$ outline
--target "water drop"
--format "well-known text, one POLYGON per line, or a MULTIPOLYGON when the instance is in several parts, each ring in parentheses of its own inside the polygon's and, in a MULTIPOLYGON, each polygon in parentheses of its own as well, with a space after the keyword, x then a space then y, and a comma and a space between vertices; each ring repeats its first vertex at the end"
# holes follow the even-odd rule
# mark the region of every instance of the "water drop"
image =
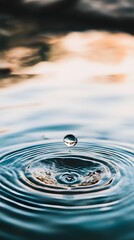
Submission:
POLYGON ((74 135, 70 134, 69 134, 65 136, 63 140, 65 144, 69 147, 72 147, 76 145, 78 141, 76 137, 74 135))

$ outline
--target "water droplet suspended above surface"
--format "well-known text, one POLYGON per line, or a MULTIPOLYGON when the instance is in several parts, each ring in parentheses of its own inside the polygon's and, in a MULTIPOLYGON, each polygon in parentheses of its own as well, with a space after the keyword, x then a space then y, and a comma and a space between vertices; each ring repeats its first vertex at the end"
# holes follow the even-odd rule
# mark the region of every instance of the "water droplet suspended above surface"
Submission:
POLYGON ((72 147, 76 145, 78 141, 76 137, 74 135, 70 134, 69 134, 65 136, 63 140, 65 144, 69 147, 72 147))

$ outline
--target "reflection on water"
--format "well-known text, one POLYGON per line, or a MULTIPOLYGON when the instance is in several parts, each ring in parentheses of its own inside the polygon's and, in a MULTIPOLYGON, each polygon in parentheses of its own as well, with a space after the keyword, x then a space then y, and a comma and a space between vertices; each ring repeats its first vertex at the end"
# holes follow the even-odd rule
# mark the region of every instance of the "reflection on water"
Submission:
POLYGON ((50 240, 55 239, 102 240, 134 240, 133 222, 134 218, 133 210, 134 196, 134 150, 133 146, 134 140, 134 113, 133 108, 134 104, 134 38, 131 34, 119 33, 112 33, 104 31, 89 31, 54 34, 35 31, 36 27, 27 23, 25 28, 18 22, 15 29, 9 20, 7 26, 0 31, 2 41, 1 50, 0 77, 0 140, 1 144, 0 155, 2 212, 1 217, 1 240, 33 240, 38 238, 50 240), (66 146, 74 146, 69 148, 66 146))
POLYGON ((134 57, 134 37, 130 35, 121 33, 110 33, 104 32, 90 31, 88 32, 78 33, 78 32, 66 34, 67 35, 43 35, 33 40, 35 46, 33 46, 29 39, 28 41, 23 47, 21 43, 17 47, 9 41, 10 48, 2 50, 2 62, 0 66, 1 76, 1 86, 6 86, 14 82, 19 82, 25 79, 34 78, 38 75, 46 75, 56 79, 69 78, 78 81, 78 79, 95 77, 93 79, 107 82, 118 82, 126 80, 131 80, 133 73, 134 57), (77 71, 73 71, 73 69, 77 69, 77 71))
POLYGON ((12 2, 8 0, 0 0, 0 13, 9 14, 14 17, 15 15, 18 19, 22 19, 25 21, 27 26, 27 20, 32 19, 34 22, 39 24, 38 27, 44 27, 45 30, 54 32, 58 30, 63 32, 66 31, 92 29, 107 29, 121 31, 134 32, 132 23, 134 19, 134 4, 133 0, 80 0, 70 0, 72 1, 64 0, 12 0, 12 2))

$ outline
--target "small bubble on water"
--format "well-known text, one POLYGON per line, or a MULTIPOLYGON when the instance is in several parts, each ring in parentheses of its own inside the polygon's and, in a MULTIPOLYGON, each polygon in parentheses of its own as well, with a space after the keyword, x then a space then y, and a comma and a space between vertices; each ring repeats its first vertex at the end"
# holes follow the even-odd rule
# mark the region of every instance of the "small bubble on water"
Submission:
POLYGON ((78 141, 76 137, 74 135, 70 134, 69 134, 65 136, 63 140, 65 144, 69 147, 72 147, 76 145, 78 141))

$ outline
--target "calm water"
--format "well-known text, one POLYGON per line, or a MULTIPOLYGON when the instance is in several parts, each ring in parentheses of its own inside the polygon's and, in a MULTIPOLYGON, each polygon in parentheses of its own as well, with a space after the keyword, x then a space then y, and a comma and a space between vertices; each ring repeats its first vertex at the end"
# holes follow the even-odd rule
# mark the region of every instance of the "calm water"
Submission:
MULTIPOLYGON (((107 31, 95 31, 57 33, 47 32, 31 21, 25 25, 24 21, 7 15, 2 17, 0 32, 2 43, 0 47, 1 51, 0 74, 0 167, 1 189, 1 240, 27 240, 42 239, 51 240, 56 239, 72 240, 76 239, 93 240, 134 240, 134 128, 134 36, 122 32, 114 33, 107 31)), ((121 6, 118 1, 117 14, 121 6)))

